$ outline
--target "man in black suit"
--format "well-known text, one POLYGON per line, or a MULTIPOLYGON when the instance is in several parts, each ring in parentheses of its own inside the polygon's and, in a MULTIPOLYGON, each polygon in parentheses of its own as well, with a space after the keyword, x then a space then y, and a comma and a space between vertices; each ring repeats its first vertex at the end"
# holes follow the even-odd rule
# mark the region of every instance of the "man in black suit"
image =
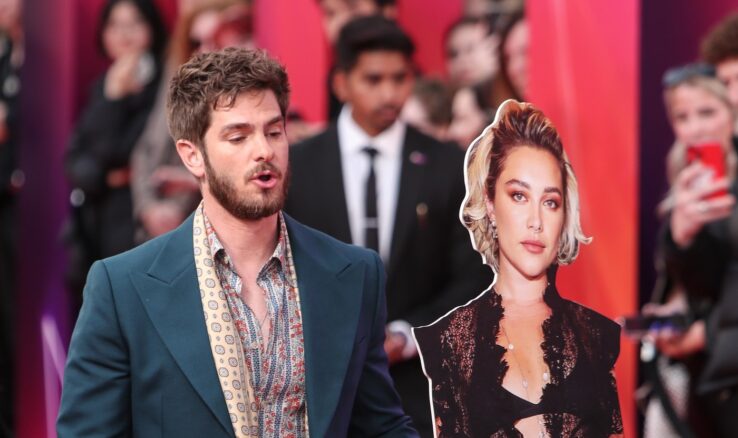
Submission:
POLYGON ((293 147, 291 151, 292 185, 285 210, 301 221, 344 241, 372 248, 380 254, 388 272, 387 286, 388 334, 385 348, 392 364, 391 371, 406 410, 423 436, 433 436, 428 388, 409 329, 411 325, 429 324, 456 306, 466 303, 489 285, 492 276, 472 247, 469 235, 459 221, 459 209, 465 193, 463 178, 463 153, 453 146, 442 144, 398 120, 398 115, 413 86, 411 57, 414 50, 411 40, 394 22, 378 16, 357 18, 342 29, 336 46, 338 71, 334 81, 334 90, 345 104, 336 123, 317 136, 293 147))

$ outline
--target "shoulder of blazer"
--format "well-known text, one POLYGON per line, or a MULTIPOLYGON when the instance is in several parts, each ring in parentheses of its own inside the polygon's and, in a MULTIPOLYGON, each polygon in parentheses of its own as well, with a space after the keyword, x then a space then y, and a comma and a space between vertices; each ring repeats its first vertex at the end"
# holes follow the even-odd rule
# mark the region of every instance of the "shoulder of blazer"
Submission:
POLYGON ((152 266, 159 262, 167 262, 162 260, 162 252, 172 252, 177 258, 167 261, 171 267, 171 276, 175 277, 186 268, 194 264, 193 243, 193 213, 177 228, 165 234, 150 240, 132 249, 117 255, 102 260, 110 276, 112 282, 132 272, 149 272, 152 266))
POLYGON ((338 133, 336 124, 334 123, 330 125, 323 131, 309 138, 290 146, 289 155, 290 153, 290 161, 296 160, 301 161, 312 157, 319 158, 315 156, 316 152, 330 149, 330 148, 338 145, 338 133))

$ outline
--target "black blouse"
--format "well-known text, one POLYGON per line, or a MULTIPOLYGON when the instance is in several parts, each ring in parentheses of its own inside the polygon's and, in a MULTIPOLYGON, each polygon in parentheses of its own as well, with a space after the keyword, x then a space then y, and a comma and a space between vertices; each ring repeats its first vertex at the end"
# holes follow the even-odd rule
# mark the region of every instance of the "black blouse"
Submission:
POLYGON ((502 298, 493 290, 486 292, 466 305, 455 309, 433 325, 413 329, 422 357, 424 372, 431 382, 434 415, 441 423, 439 437, 522 437, 514 425, 518 420, 542 414, 548 434, 553 437, 602 437, 622 433, 622 423, 615 381, 612 370, 619 353, 620 327, 614 322, 592 310, 560 297, 554 286, 549 286, 544 295, 545 302, 552 310, 551 316, 543 323, 544 340, 542 346, 545 361, 551 371, 550 382, 544 387, 540 402, 534 404, 511 393, 501 385, 508 367, 504 359, 505 349, 496 342, 503 313, 502 298))

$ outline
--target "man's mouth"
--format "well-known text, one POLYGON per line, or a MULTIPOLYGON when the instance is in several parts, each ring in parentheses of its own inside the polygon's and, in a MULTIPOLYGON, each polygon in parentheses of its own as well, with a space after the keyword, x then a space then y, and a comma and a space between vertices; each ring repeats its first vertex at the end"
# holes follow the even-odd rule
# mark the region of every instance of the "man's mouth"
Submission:
POLYGON ((249 180, 253 182, 260 187, 265 189, 272 188, 277 184, 279 177, 274 171, 266 170, 255 173, 249 180))

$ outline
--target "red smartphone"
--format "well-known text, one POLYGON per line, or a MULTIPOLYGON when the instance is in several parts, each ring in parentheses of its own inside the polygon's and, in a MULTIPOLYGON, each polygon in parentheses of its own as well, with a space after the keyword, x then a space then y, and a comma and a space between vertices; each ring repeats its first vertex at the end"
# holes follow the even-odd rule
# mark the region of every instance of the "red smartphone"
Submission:
MULTIPOLYGON (((712 181, 725 177, 726 173, 725 154, 723 147, 720 143, 705 143, 701 144, 692 145, 687 148, 687 160, 688 164, 698 161, 703 165, 712 170, 712 181)), ((710 199, 727 195, 727 189, 722 189, 711 194, 706 198, 710 199)))

